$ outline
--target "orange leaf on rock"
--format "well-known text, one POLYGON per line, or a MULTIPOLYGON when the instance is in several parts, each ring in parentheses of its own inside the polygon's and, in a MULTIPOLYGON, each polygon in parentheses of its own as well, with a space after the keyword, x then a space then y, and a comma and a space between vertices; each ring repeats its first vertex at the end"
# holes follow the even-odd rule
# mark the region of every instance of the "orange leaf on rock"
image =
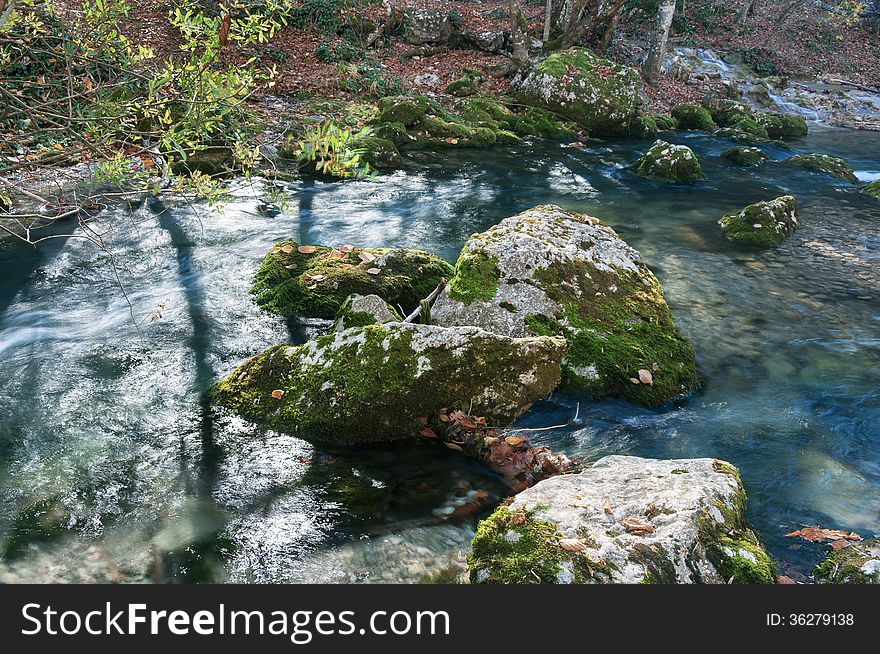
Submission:
POLYGON ((281 251, 287 254, 288 254, 292 253, 294 248, 291 244, 285 244, 285 245, 281 247, 281 251))
POLYGON ((274 399, 278 400, 282 399, 285 394, 285 391, 280 389, 275 389, 277 390, 272 391, 271 395, 274 399))
POLYGON ((316 252, 316 246, 300 245, 297 249, 299 253, 304 254, 312 254, 316 252))
POLYGON ((640 536, 648 535, 655 532, 655 528, 644 520, 639 518, 625 518, 622 522, 623 526, 629 533, 640 536))
POLYGON ((351 244, 345 244, 339 248, 339 252, 340 251, 344 253, 350 253, 354 251, 356 247, 351 244))
POLYGON ((858 541, 863 540, 861 536, 854 532, 846 532, 842 530, 836 530, 824 529, 817 526, 810 526, 785 534, 786 537, 799 537, 810 542, 820 542, 824 540, 841 540, 858 541))
POLYGON ((333 259, 340 259, 345 258, 346 255, 342 252, 338 250, 332 250, 328 253, 328 257, 329 257, 333 259))
POLYGON ((432 438, 436 438, 437 434, 429 427, 423 427, 419 432, 420 435, 425 437, 432 438))
POLYGON ((517 447, 520 446, 528 440, 526 437, 520 436, 509 436, 504 439, 507 444, 513 447, 517 447))
POLYGON ((641 368, 638 372, 640 382, 647 385, 653 385, 653 377, 650 371, 641 368))
POLYGON ((377 275, 381 273, 381 269, 377 268, 370 268, 365 271, 369 274, 373 275, 377 275))
POLYGON ((564 550, 574 552, 584 552, 587 548, 586 544, 582 541, 578 539, 561 539, 559 542, 559 546, 564 550))
POLYGON ((375 261, 377 258, 376 256, 366 251, 361 251, 363 252, 358 253, 358 256, 361 261, 368 263, 375 261))

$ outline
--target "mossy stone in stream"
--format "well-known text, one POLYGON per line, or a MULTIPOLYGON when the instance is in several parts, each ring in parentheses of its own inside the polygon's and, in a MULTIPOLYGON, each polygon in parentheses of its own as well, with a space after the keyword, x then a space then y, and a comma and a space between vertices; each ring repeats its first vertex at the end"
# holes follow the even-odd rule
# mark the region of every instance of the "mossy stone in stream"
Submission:
POLYGON ((277 346, 247 361, 211 389, 210 400, 270 429, 293 433, 321 442, 348 444, 390 441, 415 437, 440 410, 462 409, 486 418, 491 425, 506 426, 538 400, 550 393, 560 383, 560 361, 567 347, 564 339, 543 337, 509 338, 471 327, 448 328, 404 323, 390 323, 355 327, 317 338, 297 347, 277 346))
POLYGON ((456 267, 456 273, 432 309, 432 320, 441 326, 476 325, 491 332, 520 337, 530 335, 563 336, 572 346, 563 361, 564 379, 569 388, 593 396, 619 395, 639 404, 657 406, 686 394, 699 385, 693 348, 678 332, 657 280, 637 253, 597 219, 552 206, 540 206, 506 219, 484 233, 473 235, 464 246, 456 267))
POLYGON ((770 139, 786 139, 795 137, 806 136, 808 133, 808 127, 805 119, 801 116, 773 113, 756 115, 756 120, 767 132, 770 139))
POLYGON ((723 152, 721 156, 738 166, 747 167, 753 167, 758 166, 764 163, 769 159, 768 155, 758 148, 745 146, 735 146, 723 152))
POLYGON ((659 131, 657 123, 655 119, 648 116, 641 116, 634 123, 631 130, 631 135, 636 137, 649 138, 656 137, 659 131))
POLYGON ((729 127, 737 132, 737 136, 744 140, 746 139, 759 142, 768 140, 768 131, 763 127, 752 117, 745 117, 729 127))
POLYGON ((830 175, 842 181, 854 184, 858 183, 859 181, 854 172, 847 162, 842 159, 825 154, 817 153, 806 153, 808 154, 797 155, 790 158, 786 161, 791 164, 797 165, 811 171, 830 175))
POLYGON ((754 120, 752 110, 747 104, 734 100, 727 99, 720 100, 711 108, 710 113, 715 124, 720 127, 734 127, 746 119, 754 120))
POLYGON ((678 121, 673 116, 664 114, 656 114, 651 117, 659 131, 672 131, 678 128, 678 121))
POLYGON ((575 137, 578 130, 576 125, 546 110, 534 107, 528 107, 520 114, 516 114, 509 123, 512 131, 523 136, 533 136, 551 139, 563 139, 575 137))
POLYGON ((880 180, 876 180, 861 187, 862 191, 875 198, 880 199, 880 180))
POLYGON ((628 135, 640 112, 641 77, 635 69, 610 61, 585 48, 575 47, 553 53, 514 79, 510 90, 518 103, 545 109, 576 123, 595 136, 628 135))
POLYGON ((361 327, 372 324, 382 324, 390 322, 402 322, 403 318, 395 308, 376 295, 367 295, 351 294, 336 314, 333 331, 341 332, 350 327, 361 327))
POLYGON ((397 147, 393 141, 379 137, 370 136, 353 141, 352 146, 358 148, 363 148, 366 152, 361 156, 361 160, 367 163, 374 169, 381 171, 393 170, 398 168, 404 163, 397 147))
POLYGON ((269 311, 285 316, 333 319, 350 294, 377 295, 393 306, 401 305, 405 311, 411 311, 436 288, 442 278, 452 277, 453 267, 435 255, 415 249, 360 248, 343 251, 325 246, 300 247, 297 243, 289 241, 277 244, 267 255, 257 273, 252 291, 258 304, 269 311))
POLYGON ((704 131, 709 132, 713 130, 716 126, 709 111, 700 105, 695 103, 685 103, 675 106, 672 110, 672 117, 676 120, 679 129, 704 131))
POLYGON ((748 206, 740 212, 723 216, 719 222, 726 237, 734 242, 763 246, 775 246, 780 244, 800 226, 797 214, 797 202, 793 196, 784 196, 770 201, 759 202, 748 206))
POLYGON ((704 178, 698 158, 689 147, 681 145, 674 145, 658 139, 647 152, 635 163, 635 171, 642 176, 664 182, 679 183, 704 178))
POLYGON ((848 543, 844 548, 830 553, 814 572, 814 576, 819 583, 842 584, 880 584, 880 538, 871 538, 861 541, 848 543))

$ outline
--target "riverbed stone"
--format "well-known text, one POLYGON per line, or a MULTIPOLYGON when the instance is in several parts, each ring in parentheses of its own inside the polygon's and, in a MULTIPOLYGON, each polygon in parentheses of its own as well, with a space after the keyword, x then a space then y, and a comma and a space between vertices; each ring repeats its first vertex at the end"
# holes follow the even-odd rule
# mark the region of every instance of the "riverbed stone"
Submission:
POLYGON ((635 164, 635 169, 638 174, 659 181, 674 183, 685 182, 703 178, 703 173, 698 159, 689 147, 682 145, 674 145, 662 140, 657 140, 652 146, 635 164))
POLYGON ((431 325, 391 323, 355 327, 314 339, 298 347, 278 346, 248 360, 210 390, 211 400, 261 425, 280 431, 291 432, 321 442, 348 444, 390 441, 415 437, 440 410, 460 409, 485 418, 491 425, 506 426, 558 385, 561 375, 560 362, 567 345, 562 338, 543 337, 511 338, 472 327, 445 328, 431 325))
POLYGON ((759 202, 748 206, 741 211, 723 216, 719 221, 724 234, 729 240, 752 245, 775 246, 780 244, 800 227, 797 210, 797 200, 792 196, 783 196, 773 200, 759 202))
POLYGON ((351 327, 360 327, 372 324, 382 324, 392 322, 401 322, 403 318, 394 307, 390 305, 377 295, 367 295, 351 294, 337 313, 333 330, 339 332, 351 327))
POLYGON ((788 158, 787 162, 804 168, 809 171, 827 174, 842 181, 854 184, 858 183, 859 181, 854 172, 847 162, 840 158, 820 153, 805 153, 807 154, 798 155, 788 158))
POLYGON ((840 550, 831 552, 827 557, 816 569, 814 576, 819 583, 844 584, 880 584, 880 538, 871 538, 861 541, 849 542, 840 550))
POLYGON ((801 116, 776 113, 769 113, 756 116, 756 120, 767 131, 769 138, 782 140, 797 137, 806 136, 808 133, 808 127, 805 119, 801 116))
POLYGON ((292 240, 276 244, 265 257, 256 275, 252 292, 258 304, 268 311, 288 317, 296 316, 310 318, 334 319, 350 294, 376 295, 395 307, 399 305, 407 312, 412 310, 435 289, 441 279, 453 276, 453 266, 434 255, 420 250, 404 248, 358 248, 351 246, 328 247, 323 245, 301 246, 292 240))
POLYGON ((722 154, 723 157, 735 165, 743 167, 753 167, 758 166, 764 163, 769 159, 768 155, 758 148, 746 146, 736 146, 725 150, 722 154))
POLYGON ((776 568, 746 521, 744 511, 746 496, 736 467, 716 459, 657 460, 625 456, 607 456, 578 474, 556 476, 523 491, 478 525, 469 562, 472 583, 571 583, 774 584, 776 568))
POLYGON ((550 111, 576 123, 596 136, 628 134, 639 114, 641 105, 640 94, 642 87, 641 77, 635 69, 612 62, 587 49, 575 47, 552 54, 515 78, 511 87, 516 102, 550 111))
POLYGON ((676 106, 672 109, 671 116, 675 118, 680 129, 711 132, 716 126, 711 114, 707 109, 696 103, 684 103, 676 106))
POLYGON ((464 246, 453 277, 432 308, 432 321, 443 326, 474 325, 507 336, 559 335, 571 342, 571 350, 562 362, 566 384, 573 390, 594 396, 617 395, 648 407, 663 404, 699 386, 693 348, 678 332, 659 283, 638 252, 598 219, 550 205, 535 207, 507 219, 483 233, 473 235, 464 246))

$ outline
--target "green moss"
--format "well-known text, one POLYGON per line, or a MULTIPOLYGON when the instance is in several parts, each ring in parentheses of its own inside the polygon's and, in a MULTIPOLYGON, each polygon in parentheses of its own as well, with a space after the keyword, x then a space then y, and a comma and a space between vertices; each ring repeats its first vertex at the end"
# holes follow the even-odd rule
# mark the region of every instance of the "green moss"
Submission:
POLYGON ((663 547, 658 544, 650 545, 636 543, 632 548, 628 556, 629 560, 645 567, 646 571, 645 577, 639 582, 645 584, 676 584, 678 579, 675 566, 663 547))
POLYGON ((733 100, 721 100, 717 104, 710 112, 713 120, 716 125, 720 127, 734 127, 746 119, 754 121, 752 117, 752 111, 750 107, 744 103, 733 100))
MULTIPOLYGON (((355 299, 358 298, 358 307, 365 307, 364 301, 369 299, 356 296, 349 296, 336 314, 333 328, 337 331, 353 327, 358 327, 385 322, 389 320, 402 321, 403 317, 399 313, 396 308, 386 303, 384 305, 384 311, 379 307, 372 312, 355 309, 355 299)), ((366 305, 372 309, 373 305, 366 305)))
POLYGON ((631 135, 644 138, 654 137, 658 134, 659 130, 656 120, 655 121, 652 117, 644 116, 636 120, 633 125, 631 135))
POLYGON ((719 221, 725 236, 730 240, 740 243, 761 246, 775 246, 780 244, 800 226, 797 217, 797 202, 793 196, 784 196, 773 200, 756 203, 748 206, 740 212, 723 216, 719 221))
POLYGON ((529 107, 521 114, 516 115, 513 119, 511 128, 515 133, 525 136, 534 136, 551 139, 565 139, 574 137, 578 129, 571 123, 544 109, 529 107))
POLYGON ((854 184, 858 183, 859 181, 851 167, 842 159, 824 154, 814 153, 792 156, 787 161, 792 164, 798 165, 810 171, 822 173, 830 175, 840 180, 854 184))
POLYGON ((671 115, 658 114, 653 116, 653 118, 657 126, 660 131, 671 131, 678 128, 678 121, 671 115))
POLYGON ((652 274, 646 285, 643 273, 618 270, 604 279, 596 269, 589 270, 583 264, 537 272, 535 278, 551 299, 564 307, 564 314, 555 318, 532 315, 525 320, 532 333, 548 336, 564 335, 570 344, 570 350, 563 362, 564 382, 576 391, 593 396, 618 395, 630 401, 647 406, 659 406, 700 386, 693 347, 677 330, 659 284, 652 274), (576 290, 582 288, 594 288, 594 284, 603 290, 586 303, 576 290), (639 370, 652 370, 653 384, 634 383, 639 377, 639 370))
POLYGON ((468 305, 475 301, 489 301, 496 295, 499 279, 498 263, 497 259, 489 255, 483 249, 479 249, 462 255, 457 263, 454 276, 449 285, 449 296, 468 305))
POLYGON ((470 96, 476 94, 478 91, 477 84, 478 78, 471 75, 465 75, 450 83, 446 88, 446 93, 453 96, 462 97, 470 96))
POLYGON ((826 558, 815 570, 814 576, 819 583, 844 584, 875 584, 880 583, 880 539, 873 538, 858 542, 852 542, 840 550, 831 552, 826 558))
POLYGON ((393 170, 400 167, 403 163, 402 158, 394 142, 383 138, 375 137, 367 137, 352 142, 353 147, 365 149, 365 153, 362 155, 361 159, 370 165, 372 169, 381 170, 393 170))
POLYGON ((379 102, 380 113, 379 118, 379 123, 399 123, 406 127, 413 125, 423 117, 431 107, 431 103, 426 98, 416 97, 399 96, 395 97, 382 98, 379 102))
POLYGON ((784 139, 808 135, 808 129, 806 121, 803 117, 799 116, 774 113, 762 114, 756 117, 757 121, 764 127, 770 139, 784 139))
POLYGON ((672 115, 676 120, 679 128, 688 130, 711 131, 715 128, 715 124, 711 114, 705 108, 698 104, 694 103, 684 103, 676 106, 672 110, 672 115))
POLYGON ((740 120, 731 127, 740 133, 754 140, 760 141, 768 139, 768 132, 751 117, 745 117, 740 120))
POLYGON ((635 165, 636 172, 641 175, 659 181, 674 183, 680 183, 702 178, 703 174, 698 159, 691 149, 686 146, 673 145, 661 140, 657 140, 648 151, 635 165))
POLYGON ((268 311, 282 315, 333 319, 348 296, 354 293, 362 295, 377 295, 393 306, 401 305, 405 311, 412 311, 437 285, 443 277, 449 278, 453 272, 452 266, 438 257, 419 250, 397 249, 360 249, 338 258, 330 257, 331 248, 317 245, 314 253, 303 254, 298 251, 298 244, 291 242, 278 243, 265 258, 256 276, 252 291, 258 304, 268 311), (358 257, 363 251, 381 260, 365 263, 358 257), (377 267, 381 273, 373 275, 366 271, 377 267))
POLYGON ((873 197, 880 199, 880 180, 877 180, 864 185, 861 188, 864 192, 873 197))
POLYGON ((768 155, 758 148, 743 146, 735 146, 723 152, 722 156, 736 165, 744 167, 751 167, 758 166, 765 162, 769 159, 768 155))
POLYGON ((399 122, 389 122, 378 125, 375 129, 376 136, 392 143, 398 148, 408 143, 412 140, 403 124, 399 122))

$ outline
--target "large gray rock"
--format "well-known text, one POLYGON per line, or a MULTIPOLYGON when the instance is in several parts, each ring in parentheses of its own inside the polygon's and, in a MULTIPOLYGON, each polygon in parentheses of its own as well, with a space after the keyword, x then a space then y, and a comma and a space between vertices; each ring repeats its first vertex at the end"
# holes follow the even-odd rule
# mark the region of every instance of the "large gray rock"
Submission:
POLYGON ((334 331, 341 332, 351 327, 360 327, 372 324, 381 324, 393 322, 399 322, 403 319, 394 307, 377 295, 366 295, 352 294, 347 299, 337 314, 333 329, 334 331))
POLYGON ((460 25, 460 17, 454 12, 435 9, 407 9, 402 12, 401 23, 405 41, 411 45, 442 44, 450 41, 460 25))
POLYGON ((538 400, 550 393, 560 382, 560 361, 566 347, 564 339, 541 337, 514 339, 470 327, 445 328, 429 325, 390 323, 355 327, 318 338, 296 347, 277 346, 247 361, 211 389, 211 400, 265 426, 325 442, 360 443, 414 438, 441 409, 460 409, 472 415, 485 417, 490 425, 506 426, 538 400))
POLYGON ((612 229, 594 218, 551 205, 539 206, 504 220, 484 233, 475 234, 466 242, 458 261, 455 275, 432 307, 432 321, 443 326, 474 325, 495 333, 516 337, 540 335, 562 335, 571 343, 571 350, 562 363, 566 382, 576 390, 595 396, 620 395, 640 404, 658 405, 682 395, 698 385, 693 348, 678 332, 658 281, 636 250, 625 243, 612 229))
POLYGON ((775 583, 775 567, 744 518, 745 494, 737 470, 730 464, 713 459, 657 460, 623 456, 607 456, 579 474, 552 477, 516 495, 508 506, 502 507, 478 526, 469 565, 472 582, 514 583, 775 583))

